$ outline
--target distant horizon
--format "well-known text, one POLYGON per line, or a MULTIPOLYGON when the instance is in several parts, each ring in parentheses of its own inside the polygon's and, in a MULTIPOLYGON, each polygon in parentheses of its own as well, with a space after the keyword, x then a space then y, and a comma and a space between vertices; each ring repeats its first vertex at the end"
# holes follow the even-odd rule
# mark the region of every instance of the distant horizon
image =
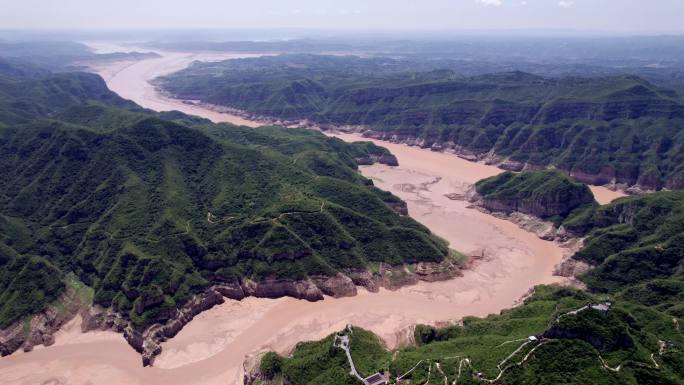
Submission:
POLYGON ((292 29, 438 32, 436 31, 575 31, 605 34, 648 34, 684 34, 681 18, 684 13, 684 1, 674 0, 513 0, 424 0, 420 2, 405 0, 348 0, 342 3, 331 0, 254 0, 247 2, 216 0, 195 0, 192 4, 179 0, 119 0, 115 4, 82 0, 64 0, 60 2, 47 2, 39 0, 24 0, 4 3, 0 21, 3 30, 68 30, 91 31, 165 30, 266 29, 292 29))
MULTIPOLYGON (((83 38, 86 34, 91 40, 116 40, 130 38, 145 38, 140 34, 157 35, 169 35, 184 34, 176 37, 187 41, 193 39, 223 41, 254 40, 265 40, 276 41, 304 39, 333 39, 351 36, 381 39, 431 39, 494 38, 499 39, 536 38, 540 39, 577 38, 652 38, 684 37, 684 30, 676 31, 622 31, 556 28, 470 29, 417 30, 405 29, 357 29, 281 27, 277 28, 123 28, 119 29, 103 28, 22 28, 0 29, 0 40, 58 40, 83 38), (266 37, 275 33, 290 33, 292 36, 279 36, 266 37)), ((150 36, 151 40, 162 36, 150 36)), ((174 36, 165 36, 173 40, 174 36)))

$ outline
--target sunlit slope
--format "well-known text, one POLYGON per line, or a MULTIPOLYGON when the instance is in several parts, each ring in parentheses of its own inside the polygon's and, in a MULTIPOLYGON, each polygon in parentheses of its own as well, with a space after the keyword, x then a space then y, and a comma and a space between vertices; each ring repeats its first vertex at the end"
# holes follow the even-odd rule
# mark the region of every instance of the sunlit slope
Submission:
POLYGON ((242 109, 252 114, 287 119, 310 119, 322 125, 363 125, 375 137, 415 143, 425 147, 450 148, 470 156, 481 158, 494 153, 512 169, 521 169, 526 163, 538 166, 555 166, 588 183, 603 184, 613 181, 652 189, 684 187, 684 156, 683 147, 684 107, 677 92, 658 87, 638 77, 626 75, 587 78, 573 77, 547 78, 519 72, 463 77, 447 70, 416 70, 405 62, 389 59, 303 55, 285 55, 211 63, 197 63, 187 69, 160 79, 159 85, 179 97, 242 109))
MULTIPOLYGON (((387 351, 375 335, 362 329, 342 330, 350 339, 351 358, 362 377, 383 371, 392 384, 404 383, 419 384, 429 383, 468 384, 494 383, 513 384, 682 384, 684 380, 682 371, 684 338, 678 328, 678 320, 667 313, 633 302, 621 296, 608 302, 606 297, 597 297, 574 290, 538 286, 534 295, 517 308, 484 318, 466 317, 460 325, 438 328, 419 325, 415 331, 416 346, 387 351)), ((343 350, 334 345, 335 335, 323 340, 299 343, 290 357, 281 357, 268 352, 250 377, 263 384, 289 383, 294 385, 313 384, 339 385, 344 384, 361 384, 360 380, 349 374, 350 366, 343 350)))
MULTIPOLYGON (((579 277, 588 287, 587 291, 565 288, 541 286, 519 306, 485 318, 465 317, 459 325, 437 328, 418 324, 414 334, 416 345, 388 352, 374 334, 357 328, 343 331, 350 339, 351 355, 359 372, 364 376, 383 370, 393 383, 443 383, 472 384, 493 382, 507 384, 684 384, 684 343, 680 323, 684 313, 684 241, 684 195, 680 190, 619 199, 607 205, 578 202, 573 209, 565 210, 545 219, 555 221, 555 226, 567 226, 574 236, 586 237, 584 246, 572 257, 594 266, 589 272, 579 277)), ((280 357, 272 353, 265 355, 251 377, 267 384, 279 384, 283 379, 292 384, 353 384, 361 382, 349 375, 349 366, 343 350, 333 345, 334 335, 324 340, 299 344, 290 357, 280 357)), ((528 203, 562 196, 581 197, 588 188, 553 170, 518 174, 502 174, 479 182, 476 190, 498 210, 535 207, 528 203)))
MULTIPOLYGON (((50 103, 51 98, 28 98, 30 102, 46 106, 56 114, 21 124, 8 123, 0 129, 0 160, 4 170, 0 178, 0 236, 2 255, 0 324, 4 326, 42 309, 61 294, 63 276, 70 271, 95 290, 95 303, 115 309, 139 327, 168 320, 179 306, 211 285, 246 280, 281 279, 304 280, 312 276, 333 276, 342 270, 368 270, 372 263, 402 264, 423 261, 441 261, 448 253, 448 246, 415 221, 399 213, 405 209, 400 199, 379 190, 356 172, 357 162, 389 157, 386 150, 368 143, 348 144, 312 131, 271 128, 253 129, 214 124, 177 114, 154 115, 143 111, 114 109, 103 105, 111 99, 121 103, 99 80, 100 89, 90 90, 87 95, 97 94, 96 103, 64 108, 50 103)), ((91 77, 78 74, 61 74, 78 94, 89 86, 91 77)), ((52 80, 41 83, 52 89, 52 80)))
MULTIPOLYGON (((588 284, 590 289, 603 292, 614 292, 630 285, 643 284, 655 279, 675 280, 681 282, 684 276, 684 191, 665 191, 638 196, 620 198, 606 205, 599 206, 592 200, 587 186, 573 181, 555 170, 517 173, 505 173, 477 182, 476 189, 482 197, 482 204, 493 211, 521 211, 552 221, 558 226, 563 226, 572 236, 585 237, 583 248, 575 254, 574 258, 595 267, 582 279, 588 284)), ((670 285, 659 281, 656 286, 670 285)), ((672 283, 676 288, 680 285, 672 283)))

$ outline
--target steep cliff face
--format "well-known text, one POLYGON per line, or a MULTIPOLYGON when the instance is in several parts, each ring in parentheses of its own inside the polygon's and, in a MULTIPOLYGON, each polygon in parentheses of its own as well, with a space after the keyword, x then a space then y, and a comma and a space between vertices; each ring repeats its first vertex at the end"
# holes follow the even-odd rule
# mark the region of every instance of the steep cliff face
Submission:
POLYGON ((586 240, 585 246, 572 257, 595 266, 583 279, 593 290, 610 291, 628 284, 632 284, 652 279, 663 279, 672 277, 681 280, 681 273, 684 262, 684 191, 664 191, 637 197, 622 198, 608 205, 597 208, 593 213, 577 223, 578 227, 594 229, 586 240))
POLYGON ((19 320, 4 328, 0 328, 0 356, 8 355, 18 350, 31 351, 34 346, 41 345, 50 346, 55 342, 53 334, 74 317, 89 307, 92 299, 92 292, 84 286, 71 278, 69 278, 67 287, 61 297, 42 312, 19 320))
POLYGON ((54 333, 77 315, 82 317, 81 328, 83 332, 94 330, 110 330, 121 334, 128 344, 140 354, 144 366, 153 365, 155 357, 162 352, 162 343, 173 337, 198 314, 222 303, 227 299, 240 300, 247 297, 270 298, 290 297, 310 301, 324 300, 324 295, 337 298, 357 295, 358 285, 374 293, 381 287, 392 290, 421 281, 433 281, 444 280, 459 276, 467 261, 457 261, 452 258, 440 263, 421 263, 409 266, 393 266, 381 264, 378 271, 374 273, 367 270, 349 270, 334 276, 317 276, 304 280, 270 278, 259 281, 239 279, 210 287, 196 295, 179 308, 167 310, 166 314, 160 316, 161 321, 142 329, 113 309, 92 304, 92 290, 80 284, 80 288, 91 294, 85 295, 70 287, 58 302, 48 307, 44 312, 18 321, 4 329, 0 329, 0 356, 8 355, 18 350, 30 351, 37 345, 49 346, 54 343, 54 333))
POLYGON ((577 208, 594 202, 593 195, 586 185, 575 182, 555 169, 546 171, 526 172, 518 174, 507 172, 478 182, 475 188, 478 195, 476 198, 481 206, 491 211, 512 212, 521 212, 543 218, 558 216, 564 217, 577 208))

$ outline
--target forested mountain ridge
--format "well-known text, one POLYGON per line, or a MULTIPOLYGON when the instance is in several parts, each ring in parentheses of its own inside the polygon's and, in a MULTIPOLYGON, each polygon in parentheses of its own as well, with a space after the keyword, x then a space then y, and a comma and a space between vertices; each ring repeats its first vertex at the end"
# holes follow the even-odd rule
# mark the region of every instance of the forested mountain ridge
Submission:
POLYGON ((83 72, 60 73, 56 74, 26 70, 23 66, 19 67, 8 61, 8 69, 5 74, 0 73, 0 123, 12 124, 29 122, 37 118, 53 117, 63 111, 87 102, 99 102, 110 106, 142 111, 142 109, 133 103, 122 98, 107 89, 104 80, 97 75, 83 72), (10 71, 9 68, 21 68, 21 71, 10 71))
POLYGON ((238 299, 247 296, 278 297, 287 295, 312 300, 322 299, 322 295, 353 295, 358 284, 375 291, 379 285, 391 284, 392 266, 426 263, 444 277, 458 273, 459 267, 446 243, 405 214, 405 204, 395 196, 379 190, 357 172, 357 163, 397 162, 388 151, 369 143, 349 144, 306 129, 290 130, 272 127, 254 129, 223 124, 218 125, 177 113, 150 113, 110 92, 98 76, 78 73, 52 74, 40 79, 5 79, 16 87, 4 87, 0 131, 0 160, 4 170, 0 178, 0 328, 0 352, 4 355, 20 348, 49 341, 56 315, 50 309, 84 283, 92 292, 93 303, 106 311, 83 314, 96 327, 111 327, 124 333, 129 343, 144 354, 146 364, 159 352, 158 342, 177 333, 195 314, 222 301, 223 295, 238 299), (47 318, 47 330, 25 330, 22 321, 36 315, 47 318))
POLYGON ((15 62, 18 67, 37 66, 48 71, 81 70, 87 65, 85 63, 93 64, 119 60, 133 60, 157 57, 157 53, 147 52, 122 52, 100 53, 96 52, 86 44, 67 40, 59 41, 51 37, 45 40, 8 40, 0 39, 0 56, 2 60, 15 62))
POLYGON ((321 56, 313 55, 284 55, 198 64, 158 80, 159 86, 176 97, 239 109, 251 115, 288 120, 309 120, 320 126, 350 126, 370 137, 408 143, 440 150, 454 151, 471 159, 483 159, 511 170, 554 166, 581 181, 594 184, 617 183, 655 190, 663 188, 678 189, 684 187, 684 106, 681 95, 674 91, 656 86, 636 76, 620 75, 591 78, 571 77, 549 78, 518 72, 463 77, 448 70, 413 72, 400 62, 389 59, 321 56))
MULTIPOLYGON (((516 173, 505 173, 479 181, 476 186, 482 206, 490 210, 508 212, 519 211, 539 217, 563 227, 567 236, 584 237, 583 246, 572 258, 587 264, 593 268, 581 278, 590 289, 597 292, 617 292, 627 287, 637 287, 667 280, 676 288, 684 277, 684 191, 665 191, 637 196, 620 198, 606 205, 598 205, 593 199, 587 186, 573 181, 555 170, 516 173)), ((672 308, 672 313, 681 315, 684 309, 673 302, 660 303, 661 308, 672 308)))

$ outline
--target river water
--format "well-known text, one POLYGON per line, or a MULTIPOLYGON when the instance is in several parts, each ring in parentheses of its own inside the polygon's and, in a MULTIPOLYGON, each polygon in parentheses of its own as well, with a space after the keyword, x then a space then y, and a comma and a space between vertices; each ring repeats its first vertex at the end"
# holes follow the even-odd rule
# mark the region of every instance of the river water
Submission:
MULTIPOLYGON (((511 307, 535 285, 562 281, 552 273, 566 251, 553 242, 545 241, 511 223, 469 208, 465 201, 449 199, 446 195, 463 192, 477 180, 500 173, 498 168, 464 160, 453 155, 379 141, 398 157, 400 167, 376 165, 361 168, 363 174, 373 179, 377 186, 390 191, 407 201, 410 215, 450 242, 452 247, 465 253, 485 257, 461 277, 442 282, 422 283, 395 291, 382 290, 378 293, 369 293, 360 288, 358 296, 338 299, 330 298, 314 303, 290 298, 270 299, 248 298, 238 302, 231 300, 199 315, 174 338, 163 344, 163 351, 152 367, 142 368, 140 356, 127 345, 122 336, 112 332, 80 333, 78 318, 57 334, 55 346, 38 347, 31 353, 19 353, 0 359, 0 384, 98 385, 103 384, 184 384, 241 384, 245 358, 267 348, 286 353, 297 341, 321 338, 351 323, 377 332, 391 348, 405 341, 408 328, 415 323, 433 324, 458 319, 468 315, 483 316, 511 307)), ((147 108, 158 110, 178 110, 220 122, 228 122, 256 127, 259 123, 166 98, 147 82, 155 77, 181 69, 195 60, 217 60, 246 56, 233 54, 161 53, 162 57, 134 62, 112 63, 95 68, 114 92, 147 108)), ((360 136, 344 134, 336 136, 348 141, 361 140, 360 136)), ((600 189, 603 201, 612 196, 600 189)))

